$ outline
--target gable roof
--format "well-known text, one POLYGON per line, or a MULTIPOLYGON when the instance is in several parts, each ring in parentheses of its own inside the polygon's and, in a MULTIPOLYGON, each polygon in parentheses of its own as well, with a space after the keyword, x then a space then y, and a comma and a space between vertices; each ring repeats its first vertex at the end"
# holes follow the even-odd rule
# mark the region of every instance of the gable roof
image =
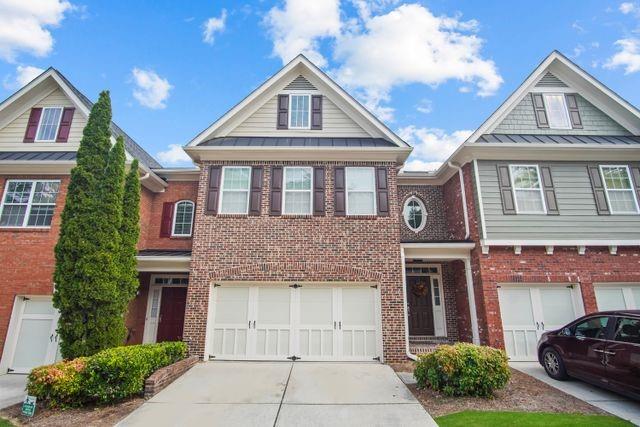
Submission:
MULTIPOLYGON (((54 79, 66 94, 82 111, 87 117, 94 103, 72 84, 63 74, 53 67, 50 67, 26 85, 11 95, 0 104, 0 112, 8 107, 35 87, 50 77, 54 79)), ((113 121, 111 123, 111 131, 114 138, 122 136, 125 144, 125 149, 129 155, 137 159, 144 165, 149 168, 161 168, 162 166, 148 153, 128 135, 113 121)))
POLYGON ((411 147, 392 131, 382 122, 336 83, 325 73, 303 55, 299 54, 276 73, 207 128, 201 132, 188 143, 186 147, 195 147, 214 137, 225 137, 231 129, 231 122, 240 117, 244 118, 267 101, 269 92, 275 88, 287 86, 295 81, 300 82, 299 78, 304 72, 307 83, 318 89, 323 89, 324 95, 329 97, 335 103, 373 138, 383 138, 392 142, 395 147, 402 148, 409 148, 411 147))
POLYGON ((547 81, 552 77, 575 90, 585 99, 635 135, 640 135, 640 111, 627 101, 558 51, 554 51, 543 60, 524 81, 473 134, 469 137, 465 143, 475 143, 482 135, 492 133, 496 127, 530 91, 534 89, 538 83, 547 81))

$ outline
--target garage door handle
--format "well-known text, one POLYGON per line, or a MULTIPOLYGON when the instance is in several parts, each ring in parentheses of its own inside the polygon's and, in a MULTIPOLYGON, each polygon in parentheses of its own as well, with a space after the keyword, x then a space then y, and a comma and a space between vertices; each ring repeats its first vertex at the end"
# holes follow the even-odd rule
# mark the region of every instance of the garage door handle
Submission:
POLYGON ((248 321, 248 329, 251 329, 251 321, 248 321))
POLYGON ((539 322, 536 322, 536 329, 539 330, 539 322))
POLYGON ((341 323, 343 322, 339 321, 338 324, 340 331, 341 329, 341 323))
POLYGON ((255 330, 256 326, 256 322, 254 319, 253 323, 253 327, 255 330))
POLYGON ((337 329, 337 323, 338 322, 334 321, 334 329, 337 329))

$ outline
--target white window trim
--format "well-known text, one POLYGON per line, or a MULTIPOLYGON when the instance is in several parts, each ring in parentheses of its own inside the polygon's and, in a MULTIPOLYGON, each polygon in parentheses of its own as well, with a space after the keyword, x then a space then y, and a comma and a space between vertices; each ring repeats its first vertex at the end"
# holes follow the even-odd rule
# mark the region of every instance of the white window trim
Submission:
POLYGON ((518 214, 547 215, 547 208, 543 189, 542 180, 538 164, 509 164, 509 172, 513 197, 517 215, 518 214), (535 189, 517 189, 515 185, 513 169, 518 167, 535 167, 538 179, 539 191, 541 198, 543 210, 541 211, 525 211, 519 209, 516 191, 535 191, 535 189))
POLYGON ((602 165, 599 165, 599 170, 605 192, 605 196, 610 210, 612 214, 621 215, 636 215, 640 212, 640 208, 639 203, 637 197, 633 179, 628 165, 623 165, 606 164, 602 165), (623 168, 626 170, 627 176, 631 186, 631 188, 626 190, 616 189, 609 189, 606 182, 603 169, 606 168, 623 168), (614 211, 614 210, 609 197, 609 191, 631 191, 635 206, 635 212, 618 212, 614 211))
POLYGON ((572 125, 571 120, 568 109, 566 98, 564 93, 556 92, 546 92, 542 94, 544 101, 545 111, 547 115, 547 119, 549 123, 549 129, 569 130, 573 128, 572 125), (562 98, 563 106, 563 112, 565 117, 568 124, 567 127, 561 127, 555 126, 555 127, 551 125, 550 115, 548 107, 547 96, 559 96, 562 98))
POLYGON ((252 166, 223 166, 222 171, 220 185, 220 196, 219 201, 218 212, 223 215, 248 215, 251 189, 251 182, 252 166), (249 185, 247 190, 224 190, 224 179, 226 170, 230 169, 249 169, 249 185), (245 212, 241 213, 230 213, 222 212, 223 200, 225 191, 246 191, 246 208, 245 212))
MULTIPOLYGON (((346 216, 366 216, 377 215, 377 199, 376 176, 375 167, 345 167, 345 192, 346 216), (354 214, 350 213, 349 208, 349 195, 350 191, 348 189, 349 174, 348 171, 349 169, 353 170, 358 169, 368 169, 373 170, 373 191, 372 189, 373 197, 373 212, 365 214, 354 214)), ((350 192, 366 193, 370 193, 367 191, 356 190, 350 192)))
POLYGON ((64 107, 60 106, 48 106, 46 107, 42 107, 42 111, 34 139, 34 142, 56 142, 62 117, 64 111, 64 107), (50 140, 38 139, 38 137, 44 116, 44 112, 48 109, 59 109, 60 113, 55 133, 54 138, 50 140))
POLYGON ((311 129, 311 115, 312 107, 311 103, 312 99, 310 94, 306 93, 289 93, 288 118, 288 128, 291 129, 306 130, 311 129), (291 122, 292 122, 292 102, 293 96, 305 96, 309 99, 308 122, 308 126, 293 126, 291 122))
MULTIPOLYGON (((4 212, 6 196, 8 191, 9 185, 12 182, 33 182, 27 205, 27 209, 23 220, 22 225, 16 225, 0 226, 0 228, 19 228, 42 229, 47 229, 51 228, 51 225, 47 226, 31 226, 27 225, 29 216, 30 216, 33 203, 33 199, 35 192, 36 183, 41 182, 60 183, 60 180, 49 180, 17 179, 14 179, 5 181, 5 186, 1 201, 0 202, 0 215, 4 212)), ((37 205, 45 205, 54 206, 54 215, 55 213, 55 207, 57 203, 57 194, 56 197, 56 203, 37 203, 37 205)), ((9 205, 23 205, 19 204, 9 203, 9 205)), ((57 193, 59 194, 60 187, 57 193)))
POLYGON ((178 201, 174 205, 174 210, 172 223, 171 234, 172 237, 190 237, 193 232, 194 220, 195 208, 195 204, 193 201, 186 199, 178 201), (175 229, 178 210, 178 206, 182 203, 187 203, 191 204, 192 208, 191 218, 190 225, 190 233, 186 234, 179 234, 175 233, 175 229))
POLYGON ((313 192, 314 188, 313 171, 313 167, 297 166, 292 166, 288 167, 284 167, 283 169, 282 202, 281 210, 283 215, 294 215, 307 216, 313 214, 313 192), (311 184, 309 190, 286 190, 286 177, 287 171, 292 169, 304 169, 309 171, 311 179, 311 184), (287 192, 309 193, 310 195, 309 211, 306 213, 299 213, 287 212, 285 209, 286 205, 285 201, 287 192))
POLYGON ((426 225, 427 213, 426 208, 424 204, 421 199, 414 195, 413 195, 406 199, 403 208, 402 215, 405 223, 408 228, 413 232, 418 233, 423 230, 426 225), (405 214, 408 204, 412 201, 416 201, 419 205, 423 212, 422 221, 419 227, 415 229, 411 227, 405 214))

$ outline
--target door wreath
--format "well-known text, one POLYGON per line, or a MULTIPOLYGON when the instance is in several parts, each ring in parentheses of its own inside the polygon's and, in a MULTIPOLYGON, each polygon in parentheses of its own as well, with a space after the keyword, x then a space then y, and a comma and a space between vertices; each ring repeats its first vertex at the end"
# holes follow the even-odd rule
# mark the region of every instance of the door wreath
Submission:
POLYGON ((424 283, 418 283, 413 286, 412 291, 415 296, 419 297, 423 297, 427 295, 428 293, 428 286, 424 283))

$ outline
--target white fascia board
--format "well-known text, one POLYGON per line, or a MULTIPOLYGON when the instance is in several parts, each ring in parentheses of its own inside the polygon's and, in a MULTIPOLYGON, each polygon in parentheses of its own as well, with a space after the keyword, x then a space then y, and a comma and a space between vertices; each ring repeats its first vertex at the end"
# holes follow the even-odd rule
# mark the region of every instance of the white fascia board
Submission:
POLYGON ((594 239, 481 239, 480 244, 482 246, 554 246, 556 247, 563 246, 640 246, 640 239, 620 239, 616 240, 594 239))
POLYGON ((47 78, 51 76, 55 71, 51 68, 41 74, 29 83, 17 91, 0 104, 0 113, 13 103, 35 87, 41 83, 47 78))
POLYGON ((136 256, 138 271, 143 272, 189 272, 191 257, 189 256, 136 256))
POLYGON ((201 170, 198 168, 163 168, 161 169, 151 169, 159 176, 164 178, 168 181, 174 182, 179 181, 198 181, 200 174, 201 170))
POLYGON ((475 243, 471 242, 452 242, 450 243, 401 243, 401 247, 406 259, 421 259, 444 260, 449 260, 468 259, 470 256, 470 251, 475 247, 475 243))

